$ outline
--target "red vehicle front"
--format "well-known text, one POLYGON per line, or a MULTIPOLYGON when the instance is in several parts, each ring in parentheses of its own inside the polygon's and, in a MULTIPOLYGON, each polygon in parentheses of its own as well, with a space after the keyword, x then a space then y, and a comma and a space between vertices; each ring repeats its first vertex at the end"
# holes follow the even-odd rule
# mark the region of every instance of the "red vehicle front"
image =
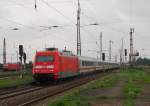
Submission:
POLYGON ((44 78, 48 78, 51 77, 55 79, 56 77, 57 79, 57 73, 56 73, 58 68, 57 65, 55 65, 57 61, 57 56, 58 58, 57 54, 58 56, 57 52, 53 52, 46 51, 42 52, 37 52, 35 57, 35 61, 33 65, 33 73, 35 80, 40 80, 44 78))
POLYGON ((44 80, 44 81, 48 79, 57 80, 57 79, 69 77, 77 75, 79 70, 78 61, 78 60, 77 56, 71 55, 67 55, 62 53, 64 52, 60 52, 57 50, 53 50, 55 51, 47 51, 37 52, 35 57, 35 61, 33 65, 33 73, 32 71, 35 80, 38 81, 44 80))

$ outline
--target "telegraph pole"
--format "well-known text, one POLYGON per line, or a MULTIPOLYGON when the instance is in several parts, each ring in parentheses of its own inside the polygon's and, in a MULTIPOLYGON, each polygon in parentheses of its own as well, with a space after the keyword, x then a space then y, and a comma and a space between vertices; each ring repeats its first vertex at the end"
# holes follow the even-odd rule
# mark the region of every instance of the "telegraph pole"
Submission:
POLYGON ((77 17, 77 55, 80 56, 81 56, 81 42, 80 29, 80 13, 81 11, 80 4, 79 0, 78 0, 78 4, 77 17))
POLYGON ((109 61, 111 61, 111 56, 112 50, 111 46, 113 45, 110 45, 114 42, 111 40, 109 42, 109 61))
POLYGON ((3 65, 6 64, 6 42, 4 37, 3 44, 3 65))
POLYGON ((19 64, 18 63, 18 51, 16 51, 17 59, 17 66, 16 71, 18 71, 19 64))
POLYGON ((122 37, 122 62, 124 65, 124 39, 122 37))
POLYGON ((129 58, 130 66, 133 66, 133 38, 134 28, 130 28, 130 53, 129 58))
POLYGON ((120 65, 124 68, 124 41, 122 37, 122 41, 120 53, 120 59, 121 57, 120 61, 120 65))
POLYGON ((102 63, 102 32, 100 32, 100 60, 102 63))
POLYGON ((125 58, 125 63, 127 63, 127 49, 124 49, 125 54, 124 52, 125 58))
POLYGON ((117 59, 118 55, 115 55, 115 61, 117 64, 117 59))

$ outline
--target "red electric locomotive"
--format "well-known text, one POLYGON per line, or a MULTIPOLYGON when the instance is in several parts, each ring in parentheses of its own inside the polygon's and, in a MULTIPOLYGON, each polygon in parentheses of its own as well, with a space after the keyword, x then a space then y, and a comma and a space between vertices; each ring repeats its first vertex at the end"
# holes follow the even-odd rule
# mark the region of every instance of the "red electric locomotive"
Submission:
POLYGON ((33 69, 32 72, 35 80, 37 81, 41 81, 47 79, 45 80, 49 79, 56 80, 63 78, 75 76, 79 74, 79 62, 78 57, 74 55, 69 51, 63 50, 65 51, 59 52, 57 48, 48 48, 44 51, 36 52, 35 61, 33 65, 33 69))
POLYGON ((3 65, 3 70, 6 71, 20 71, 21 67, 21 64, 17 63, 7 63, 3 65))

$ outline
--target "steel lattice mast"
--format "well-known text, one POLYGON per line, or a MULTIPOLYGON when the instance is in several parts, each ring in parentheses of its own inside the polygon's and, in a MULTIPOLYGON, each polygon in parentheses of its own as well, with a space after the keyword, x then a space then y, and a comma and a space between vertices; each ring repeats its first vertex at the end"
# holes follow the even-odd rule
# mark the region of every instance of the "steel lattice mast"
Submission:
POLYGON ((6 42, 4 37, 3 44, 3 64, 6 64, 6 42))
POLYGON ((77 17, 77 55, 80 56, 81 56, 81 42, 80 29, 80 13, 81 11, 80 4, 79 0, 78 0, 78 4, 77 17))
POLYGON ((134 28, 130 28, 130 53, 129 58, 130 66, 134 65, 133 64, 133 38, 134 28))

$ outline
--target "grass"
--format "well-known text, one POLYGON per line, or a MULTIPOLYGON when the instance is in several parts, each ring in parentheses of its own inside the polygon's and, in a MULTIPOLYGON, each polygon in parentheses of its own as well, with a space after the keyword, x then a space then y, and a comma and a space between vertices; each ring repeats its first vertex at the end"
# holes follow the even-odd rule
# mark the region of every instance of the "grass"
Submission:
POLYGON ((91 97, 93 98, 83 95, 85 92, 89 92, 94 89, 109 88, 111 89, 112 85, 113 87, 117 81, 121 80, 126 82, 124 86, 123 87, 123 95, 125 99, 124 100, 124 106, 134 106, 134 102, 133 100, 141 93, 143 88, 142 88, 144 84, 150 84, 150 75, 145 72, 142 68, 127 68, 129 69, 121 70, 119 73, 115 74, 111 74, 99 79, 95 81, 93 81, 85 85, 84 85, 73 91, 68 94, 67 94, 60 98, 55 100, 50 103, 49 102, 49 106, 91 106, 90 101, 98 99, 111 99, 111 97, 105 96, 97 98, 95 97, 91 97))
POLYGON ((140 93, 142 88, 140 87, 142 86, 136 85, 134 84, 132 80, 129 80, 125 87, 124 88, 124 95, 126 98, 130 98, 133 99, 140 93))
POLYGON ((110 75, 108 76, 107 76, 102 79, 96 80, 91 87, 93 89, 103 88, 110 87, 115 84, 118 78, 117 75, 110 75))
POLYGON ((1 71, 0 74, 0 78, 6 77, 10 77, 6 79, 0 79, 0 89, 3 88, 12 87, 16 86, 25 85, 28 83, 32 82, 33 81, 32 77, 31 70, 25 70, 27 71, 23 71, 22 73, 24 77, 22 79, 20 78, 19 77, 21 73, 20 71, 16 72, 18 71, 1 71))
MULTIPOLYGON (((86 91, 88 91, 94 89, 102 88, 111 87, 117 80, 117 79, 116 75, 112 74, 113 75, 108 75, 104 77, 99 79, 100 80, 92 81, 92 82, 82 86, 83 87, 78 87, 80 88, 73 91, 69 94, 67 94, 64 96, 50 103, 49 102, 49 106, 90 106, 91 104, 90 105, 90 100, 94 98, 90 98, 84 95, 81 95, 86 91)), ((106 98, 108 97, 103 97, 106 98)))
POLYGON ((130 98, 129 98, 125 100, 125 102, 124 106, 134 106, 134 103, 132 99, 130 98))
MULTIPOLYGON (((20 71, 2 71, 1 69, 0 74, 0 79, 1 77, 5 77, 18 76, 20 73, 20 71)), ((31 70, 27 70, 21 73, 25 74, 23 75, 31 75, 31 70)))
POLYGON ((33 81, 32 76, 26 76, 28 75, 24 76, 21 80, 21 77, 20 79, 18 75, 18 77, 13 77, 8 79, 4 79, 0 80, 0 88, 4 88, 16 86, 25 85, 33 81))
POLYGON ((51 106, 90 106, 90 103, 88 102, 88 98, 87 100, 84 96, 81 96, 79 92, 76 92, 71 95, 69 95, 65 97, 62 99, 55 101, 54 102, 49 105, 51 106))
POLYGON ((128 68, 130 69, 123 70, 121 71, 120 76, 121 78, 125 79, 127 83, 124 87, 123 89, 123 93, 125 98, 125 105, 123 106, 134 106, 134 102, 133 101, 141 92, 143 88, 142 88, 144 84, 149 84, 150 82, 150 75, 145 72, 142 68, 128 68))
POLYGON ((140 80, 145 82, 143 83, 149 83, 150 81, 150 75, 149 75, 141 68, 128 68, 130 69, 123 70, 121 71, 120 76, 127 79, 127 80, 131 79, 132 80, 140 80))

